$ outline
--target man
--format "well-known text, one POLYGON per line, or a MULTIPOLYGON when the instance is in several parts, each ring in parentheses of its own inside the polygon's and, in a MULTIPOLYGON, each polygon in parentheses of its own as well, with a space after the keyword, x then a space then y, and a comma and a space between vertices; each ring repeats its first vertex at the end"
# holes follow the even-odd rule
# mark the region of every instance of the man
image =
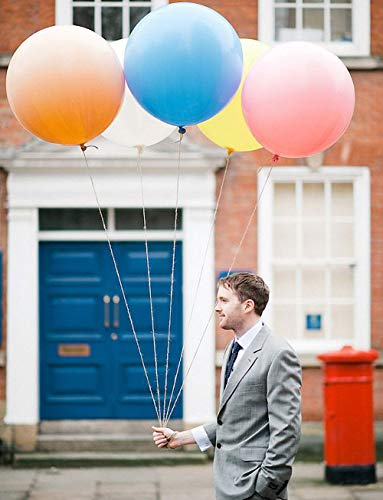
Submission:
POLYGON ((226 330, 234 330, 235 337, 225 350, 221 378, 221 401, 216 421, 187 431, 177 432, 170 429, 154 427, 153 440, 158 447, 176 448, 186 444, 197 443, 202 452, 212 445, 215 445, 214 468, 214 481, 217 500, 266 500, 287 499, 287 487, 292 471, 292 465, 298 448, 301 424, 301 367, 295 352, 286 340, 276 335, 262 322, 261 316, 269 300, 269 290, 262 278, 251 273, 236 273, 220 280, 215 310, 218 314, 220 327, 226 330))

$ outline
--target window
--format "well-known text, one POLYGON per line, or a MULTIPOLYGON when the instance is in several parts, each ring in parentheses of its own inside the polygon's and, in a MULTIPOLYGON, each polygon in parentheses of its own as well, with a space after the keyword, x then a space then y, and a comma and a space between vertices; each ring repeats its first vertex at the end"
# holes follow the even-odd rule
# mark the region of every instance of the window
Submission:
MULTIPOLYGON (((174 229, 175 211, 174 209, 160 208, 146 208, 146 225, 148 230, 170 230, 174 229)), ((136 209, 115 209, 115 222, 116 230, 143 230, 143 212, 141 207, 136 209)), ((182 229, 182 209, 178 209, 177 220, 177 229, 182 229)))
POLYGON ((284 172, 276 172, 270 179, 268 208, 262 207, 264 199, 260 204, 262 220, 259 231, 259 239, 267 240, 268 251, 260 251, 260 268, 270 282, 271 292, 270 322, 277 333, 285 337, 294 344, 298 350, 321 350, 346 344, 369 344, 369 339, 358 337, 370 322, 368 300, 370 287, 369 280, 369 223, 368 179, 363 181, 362 168, 358 175, 340 175, 330 169, 328 175, 312 174, 290 175, 286 167, 284 172), (263 218, 269 218, 269 227, 264 235, 263 218))
POLYGON ((56 0, 56 24, 73 24, 85 27, 95 31, 106 39, 110 41, 126 38, 142 18, 155 8, 159 7, 168 3, 168 0, 60 0, 56 0))
MULTIPOLYGON (((98 209, 78 208, 80 209, 63 209, 48 208, 39 210, 39 229, 43 231, 70 230, 103 230, 101 219, 98 209)), ((104 219, 107 225, 107 213, 105 209, 102 210, 104 219)))
MULTIPOLYGON (((103 227, 98 209, 88 208, 43 208, 39 210, 39 227, 40 231, 103 231, 103 227)), ((113 229, 119 231, 127 230, 134 231, 143 231, 143 213, 142 208, 125 208, 121 209, 102 209, 104 220, 106 225, 109 230, 113 229)), ((147 228, 149 231, 174 230, 174 226, 175 210, 166 208, 146 208, 146 216, 147 228)), ((182 218, 183 212, 181 208, 178 209, 177 226, 178 231, 182 229, 182 218)))
POLYGON ((267 43, 277 43, 290 41, 301 40, 318 43, 331 50, 339 56, 368 56, 370 52, 370 2, 365 0, 259 0, 259 39, 267 43))

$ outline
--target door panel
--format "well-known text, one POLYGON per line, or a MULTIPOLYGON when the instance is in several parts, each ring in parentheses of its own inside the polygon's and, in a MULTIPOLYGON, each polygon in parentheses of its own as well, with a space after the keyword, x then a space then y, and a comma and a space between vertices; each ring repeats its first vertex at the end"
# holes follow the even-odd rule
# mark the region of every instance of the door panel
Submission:
MULTIPOLYGON (((124 288, 131 311, 133 322, 154 397, 157 404, 157 384, 147 272, 145 248, 144 243, 119 243, 115 248, 116 255, 124 288)), ((139 415, 146 414, 150 419, 156 416, 133 332, 121 296, 119 339, 114 344, 114 385, 116 392, 116 417, 143 418, 139 415)), ((159 389, 161 400, 164 394, 166 358, 169 318, 172 254, 172 244, 167 242, 150 242, 149 253, 154 324, 156 344, 159 389)), ((168 385, 167 396, 169 397, 182 347, 182 244, 177 242, 176 255, 169 357, 168 385)), ((182 418, 182 399, 181 397, 173 415, 174 418, 182 418)), ((182 380, 182 370, 180 370, 176 391, 180 387, 182 380)))
MULTIPOLYGON (((58 243, 42 242, 40 246, 40 409, 41 419, 80 418, 121 418, 148 419, 156 416, 138 350, 107 244, 96 242, 62 242, 58 243)), ((154 396, 157 403, 157 389, 145 249, 144 242, 123 243, 113 243, 116 258, 141 351, 144 359, 154 396)), ((161 398, 164 392, 167 339, 169 315, 172 242, 154 242, 149 244, 149 253, 152 281, 153 311, 154 317, 159 385, 161 398)), ((168 392, 169 396, 182 346, 182 246, 177 242, 172 322, 169 359, 168 392)), ((179 419, 182 415, 182 397, 173 415, 179 419)), ((177 391, 181 384, 183 373, 180 369, 177 391)))

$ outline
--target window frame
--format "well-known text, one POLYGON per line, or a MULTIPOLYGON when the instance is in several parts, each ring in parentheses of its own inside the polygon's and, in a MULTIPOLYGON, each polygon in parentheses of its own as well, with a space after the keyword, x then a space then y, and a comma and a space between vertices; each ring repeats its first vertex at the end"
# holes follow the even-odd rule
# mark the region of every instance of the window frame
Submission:
MULTIPOLYGON (((370 0, 352 0, 352 24, 353 42, 314 42, 341 57, 370 56, 370 0)), ((270 45, 277 46, 284 42, 277 42, 274 37, 275 29, 275 16, 274 14, 275 0, 259 0, 258 7, 258 39, 270 45)), ((297 4, 289 4, 289 7, 299 7, 303 6, 303 0, 297 0, 297 4)), ((330 0, 321 0, 325 5, 329 4, 330 0)), ((309 8, 314 8, 315 6, 309 8)))
MULTIPOLYGON (((146 240, 157 241, 168 241, 174 239, 174 227, 164 229, 148 228, 145 233, 144 228, 138 229, 117 229, 116 224, 116 210, 123 209, 137 209, 142 210, 142 207, 136 206, 129 207, 103 207, 105 221, 110 241, 142 241, 146 240)), ((70 229, 42 229, 40 225, 40 211, 51 208, 56 209, 90 209, 98 212, 98 209, 93 206, 69 207, 39 207, 38 212, 38 226, 39 238, 43 241, 81 241, 86 240, 105 241, 105 234, 103 228, 95 229, 86 229, 82 228, 70 229)), ((181 224, 176 231, 176 237, 178 241, 183 238, 184 211, 184 207, 179 207, 179 214, 181 211, 181 224)), ((150 207, 145 210, 158 209, 168 209, 174 211, 174 206, 150 207)))
MULTIPOLYGON (((74 4, 79 7, 87 5, 97 7, 102 5, 109 8, 109 3, 115 4, 117 3, 121 4, 121 7, 128 6, 139 7, 148 6, 144 4, 151 2, 151 11, 168 4, 169 0, 142 0, 142 2, 132 2, 129 0, 122 0, 119 2, 113 2, 103 3, 102 0, 82 0, 74 3, 73 0, 55 0, 55 25, 73 25, 73 8, 74 4)), ((122 38, 127 38, 129 33, 128 32, 129 27, 126 27, 123 22, 123 34, 122 38)), ((97 17, 97 11, 100 9, 96 9, 95 16, 95 27, 98 23, 101 27, 101 16, 97 17)), ((102 36, 96 29, 95 32, 102 36)))
MULTIPOLYGON (((370 173, 368 167, 333 167, 322 167, 315 171, 307 167, 274 167, 266 184, 266 181, 270 168, 266 166, 260 173, 258 179, 258 197, 264 187, 263 195, 258 207, 258 249, 258 272, 270 287, 270 301, 263 315, 266 321, 272 328, 273 296, 273 268, 272 264, 273 246, 272 236, 273 216, 273 183, 278 182, 285 182, 294 183, 298 180, 306 182, 354 182, 354 219, 355 251, 354 259, 357 264, 355 268, 355 285, 354 294, 356 306, 354 312, 354 336, 351 340, 353 347, 361 349, 369 349, 371 345, 371 286, 370 267, 371 263, 370 230, 370 173)), ((308 339, 286 338, 299 354, 317 354, 325 351, 338 349, 347 343, 347 339, 338 338, 326 339, 308 339)))

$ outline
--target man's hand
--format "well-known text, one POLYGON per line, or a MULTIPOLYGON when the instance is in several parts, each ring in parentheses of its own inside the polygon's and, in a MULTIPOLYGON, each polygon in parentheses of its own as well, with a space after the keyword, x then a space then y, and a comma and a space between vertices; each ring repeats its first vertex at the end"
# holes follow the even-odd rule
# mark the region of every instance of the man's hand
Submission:
POLYGON ((171 429, 170 428, 156 427, 153 426, 153 439, 158 448, 165 448, 165 447, 173 449, 177 448, 182 445, 177 442, 178 432, 171 429))

